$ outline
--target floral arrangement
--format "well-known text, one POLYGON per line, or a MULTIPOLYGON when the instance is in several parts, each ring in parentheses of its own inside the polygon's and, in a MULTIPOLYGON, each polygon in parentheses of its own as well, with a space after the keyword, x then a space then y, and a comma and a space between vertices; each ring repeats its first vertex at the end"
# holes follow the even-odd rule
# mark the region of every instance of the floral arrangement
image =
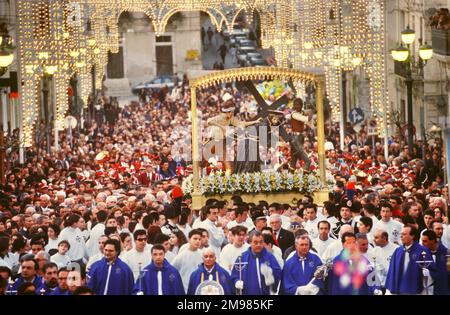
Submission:
POLYGON ((277 79, 276 79, 272 81, 264 81, 258 84, 256 88, 261 95, 265 100, 269 100, 270 96, 273 96, 275 100, 287 93, 291 92, 291 90, 289 86, 285 83, 277 79))
MULTIPOLYGON (((248 193, 262 193, 285 192, 295 191, 302 193, 311 193, 325 189, 331 190, 335 184, 335 180, 331 173, 327 171, 325 184, 321 184, 318 169, 308 174, 301 169, 293 173, 286 170, 279 172, 274 171, 236 174, 230 174, 220 171, 216 172, 212 172, 207 176, 200 178, 199 185, 199 191, 204 195, 225 194, 248 193)), ((193 191, 193 175, 189 175, 182 183, 182 189, 185 195, 190 195, 193 191)))

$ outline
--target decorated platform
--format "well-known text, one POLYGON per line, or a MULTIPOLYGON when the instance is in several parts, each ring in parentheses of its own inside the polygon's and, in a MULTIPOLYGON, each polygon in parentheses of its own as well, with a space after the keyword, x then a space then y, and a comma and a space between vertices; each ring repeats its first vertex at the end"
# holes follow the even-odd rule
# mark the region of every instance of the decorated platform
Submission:
MULTIPOLYGON (((252 67, 220 71, 208 74, 202 77, 190 80, 191 98, 193 174, 183 182, 183 191, 192 197, 192 209, 200 209, 207 198, 229 199, 233 195, 238 194, 247 202, 255 202, 262 200, 269 202, 275 201, 291 204, 306 194, 313 196, 316 203, 321 204, 328 198, 328 192, 334 184, 332 176, 327 176, 325 166, 325 142, 323 96, 323 91, 325 78, 324 74, 294 69, 271 67, 252 67), (302 169, 298 169, 293 172, 278 169, 233 174, 229 172, 216 171, 203 176, 201 164, 205 159, 201 150, 202 134, 199 128, 200 124, 197 112, 197 91, 203 88, 224 83, 237 82, 252 94, 259 107, 259 111, 255 119, 267 119, 270 112, 277 111, 289 101, 286 94, 269 101, 261 94, 261 90, 268 91, 272 90, 277 91, 277 86, 273 85, 271 89, 263 87, 260 81, 283 80, 293 85, 300 84, 314 87, 317 116, 317 136, 318 148, 317 161, 318 167, 312 173, 305 173, 302 169), (258 88, 253 84, 259 82, 258 88)), ((282 126, 278 126, 282 138, 286 138, 287 133, 282 126)))

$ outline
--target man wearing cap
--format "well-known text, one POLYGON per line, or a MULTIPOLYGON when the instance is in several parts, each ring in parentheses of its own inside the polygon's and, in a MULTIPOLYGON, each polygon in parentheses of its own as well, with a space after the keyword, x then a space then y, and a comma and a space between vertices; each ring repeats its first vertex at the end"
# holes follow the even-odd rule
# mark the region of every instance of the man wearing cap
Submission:
POLYGON ((167 223, 161 228, 162 232, 163 233, 170 236, 170 234, 175 233, 179 230, 178 226, 180 214, 180 209, 171 204, 164 206, 164 212, 165 216, 167 219, 167 223))
POLYGON ((210 118, 207 122, 207 126, 216 127, 211 130, 212 145, 211 146, 215 149, 208 151, 214 154, 219 155, 219 161, 225 161, 225 168, 231 170, 232 170, 232 164, 227 160, 226 155, 226 139, 229 132, 226 127, 232 126, 240 128, 244 128, 258 123, 261 121, 261 118, 257 120, 248 122, 240 120, 234 116, 234 112, 236 108, 232 95, 226 92, 222 98, 223 102, 221 109, 222 113, 214 117, 210 118))
POLYGON ((354 206, 354 203, 350 200, 346 198, 343 198, 340 204, 340 220, 336 223, 334 228, 331 230, 331 234, 336 240, 339 236, 339 232, 341 228, 344 224, 346 224, 350 225, 353 229, 354 233, 358 233, 357 222, 353 219, 352 214, 352 210, 354 206))

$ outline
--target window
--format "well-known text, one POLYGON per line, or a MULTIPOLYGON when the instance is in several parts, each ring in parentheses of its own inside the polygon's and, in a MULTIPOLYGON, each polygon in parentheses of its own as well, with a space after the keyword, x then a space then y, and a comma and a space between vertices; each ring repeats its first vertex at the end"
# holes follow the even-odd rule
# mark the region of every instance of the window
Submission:
POLYGON ((156 37, 156 42, 159 43, 167 43, 169 42, 170 44, 171 40, 171 36, 158 36, 160 37, 156 37))
POLYGON ((115 54, 108 52, 107 77, 111 79, 117 79, 124 78, 124 55, 123 46, 119 46, 119 52, 115 54))

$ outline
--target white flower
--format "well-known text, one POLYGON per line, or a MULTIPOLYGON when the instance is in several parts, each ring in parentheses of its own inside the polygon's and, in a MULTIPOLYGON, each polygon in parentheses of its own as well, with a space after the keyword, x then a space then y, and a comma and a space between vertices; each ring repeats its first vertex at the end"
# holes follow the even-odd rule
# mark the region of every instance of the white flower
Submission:
POLYGON ((244 176, 244 187, 246 192, 252 192, 251 181, 251 174, 249 173, 245 173, 244 176))
POLYGON ((255 192, 259 192, 261 191, 261 187, 260 183, 261 179, 261 173, 257 172, 258 173, 254 173, 254 190, 255 192))
POLYGON ((280 172, 276 172, 275 175, 275 184, 276 190, 282 190, 282 176, 280 172))
POLYGON ((193 191, 193 175, 191 174, 183 180, 182 185, 182 190, 185 195, 190 195, 193 191))

